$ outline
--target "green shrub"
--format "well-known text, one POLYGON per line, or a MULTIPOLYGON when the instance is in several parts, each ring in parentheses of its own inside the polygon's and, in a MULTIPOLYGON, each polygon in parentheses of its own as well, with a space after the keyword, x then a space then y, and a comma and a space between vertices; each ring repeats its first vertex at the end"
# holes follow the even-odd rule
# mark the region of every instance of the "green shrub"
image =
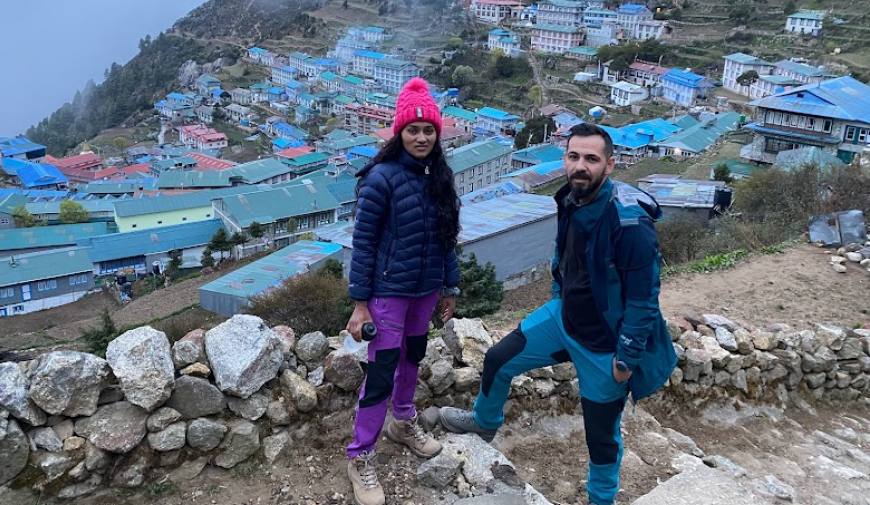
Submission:
POLYGON ((328 335, 335 335, 345 327, 352 311, 352 303, 347 293, 347 284, 345 280, 328 275, 301 275, 286 280, 277 287, 252 299, 248 312, 264 319, 272 326, 281 324, 291 326, 299 335, 315 331, 321 331, 328 335))
POLYGON ((118 336, 119 333, 107 309, 103 309, 100 326, 85 330, 82 337, 88 345, 89 349, 92 353, 104 358, 108 343, 118 336))

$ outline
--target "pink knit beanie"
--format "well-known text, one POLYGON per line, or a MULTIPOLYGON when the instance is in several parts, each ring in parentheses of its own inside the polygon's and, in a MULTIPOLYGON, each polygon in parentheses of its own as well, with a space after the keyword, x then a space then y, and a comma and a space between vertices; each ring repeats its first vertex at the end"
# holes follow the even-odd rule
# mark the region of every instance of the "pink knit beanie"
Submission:
POLYGON ((418 122, 428 122, 434 126, 438 135, 440 136, 442 127, 442 120, 439 108, 430 94, 427 82, 418 76, 408 81, 404 86, 397 99, 396 110, 393 126, 393 134, 398 136, 407 124, 418 122))

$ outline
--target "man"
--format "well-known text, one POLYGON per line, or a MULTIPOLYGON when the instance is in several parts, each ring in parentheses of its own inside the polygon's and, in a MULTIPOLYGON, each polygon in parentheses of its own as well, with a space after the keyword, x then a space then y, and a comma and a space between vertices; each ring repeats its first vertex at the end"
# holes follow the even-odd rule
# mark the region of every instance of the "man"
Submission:
POLYGON ((612 140, 603 128, 590 124, 581 124, 572 128, 564 159, 567 182, 556 194, 558 225, 555 256, 552 263, 553 299, 532 313, 486 354, 479 393, 472 412, 447 407, 441 410, 441 422, 447 430, 459 433, 473 432, 490 442, 504 420, 503 409, 513 376, 537 368, 573 360, 580 385, 586 437, 590 458, 587 486, 590 504, 612 505, 619 488, 619 470, 622 453, 620 418, 629 391, 635 400, 649 396, 665 383, 677 361, 658 303, 660 258, 654 223, 662 214, 653 197, 626 184, 609 180, 615 164, 612 140))

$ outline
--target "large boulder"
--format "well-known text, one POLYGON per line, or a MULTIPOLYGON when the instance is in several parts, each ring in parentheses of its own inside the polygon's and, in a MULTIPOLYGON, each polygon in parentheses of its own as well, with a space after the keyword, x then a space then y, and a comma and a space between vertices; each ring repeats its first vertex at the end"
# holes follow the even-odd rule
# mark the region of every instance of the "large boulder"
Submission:
POLYGON ((437 456, 426 461, 416 471, 418 481, 423 485, 437 489, 442 489, 454 482, 462 464, 459 460, 454 458, 447 454, 442 452, 437 456))
POLYGON ((257 452, 260 446, 259 433, 257 426, 249 421, 238 419, 234 419, 228 423, 229 431, 221 445, 221 452, 216 457, 214 463, 218 466, 224 468, 230 468, 245 460, 257 452))
POLYGON ((442 444, 444 457, 453 459, 462 463, 462 473, 468 483, 481 489, 485 488, 495 477, 492 468, 502 466, 514 467, 512 463, 500 452, 474 434, 449 434, 441 440, 442 444))
POLYGON ((343 349, 339 349, 329 354, 324 362, 324 373, 325 379, 345 391, 355 391, 360 385, 365 377, 365 374, 356 355, 343 349))
POLYGON ((187 428, 187 443, 195 449, 206 452, 210 451, 219 445, 228 429, 224 422, 205 418, 199 418, 190 422, 187 428))
POLYGON ((443 339, 453 356, 463 363, 482 372, 485 353, 493 345, 493 341, 480 319, 451 319, 446 323, 443 339))
POLYGON ((54 351, 41 356, 32 376, 29 392, 30 399, 46 412, 53 415, 61 415, 72 417, 92 415, 96 411, 100 394, 110 373, 109 365, 105 360, 90 354, 74 351, 54 351))
POLYGON ((260 389, 263 384, 276 377, 283 358, 280 341, 259 317, 248 315, 235 315, 229 320, 208 331, 205 337, 205 348, 217 386, 222 391, 239 397, 246 398, 260 389))
POLYGON ((86 438, 98 448, 115 453, 125 453, 130 451, 142 441, 147 432, 146 425, 148 414, 144 409, 126 401, 122 401, 101 406, 92 416, 79 419, 75 424, 75 433, 86 438))
POLYGON ((224 395, 213 385, 205 379, 189 376, 182 376, 176 381, 175 388, 168 402, 167 406, 181 413, 185 418, 190 419, 220 413, 224 410, 225 402, 224 395))
POLYGON ((319 363, 329 352, 329 341, 323 333, 318 331, 318 332, 309 333, 301 337, 296 344, 295 349, 297 357, 302 361, 308 365, 319 363))
POLYGON ((148 326, 144 326, 125 332, 110 342, 106 352, 106 359, 114 374, 118 378, 126 400, 150 412, 164 403, 172 394, 175 370, 172 359, 170 344, 165 334, 148 326))
POLYGON ((286 370, 282 373, 280 381, 282 386, 286 389, 288 397, 292 400, 293 404, 298 411, 303 413, 308 412, 316 408, 318 399, 316 389, 306 380, 290 370, 286 370))
POLYGON ((28 391, 31 383, 16 363, 10 362, 0 363, 0 408, 5 408, 15 417, 33 426, 40 426, 46 422, 46 415, 33 401, 28 398, 28 391))
POLYGON ((15 420, 9 420, 4 417, 0 416, 0 486, 16 477, 27 465, 30 453, 30 445, 28 438, 20 428, 15 420))

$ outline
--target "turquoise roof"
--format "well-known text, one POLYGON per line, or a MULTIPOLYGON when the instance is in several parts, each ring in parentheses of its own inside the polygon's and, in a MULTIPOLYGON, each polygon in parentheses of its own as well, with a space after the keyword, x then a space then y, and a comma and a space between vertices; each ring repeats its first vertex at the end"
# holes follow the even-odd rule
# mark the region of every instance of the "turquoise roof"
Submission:
POLYGON ((680 116, 669 122, 682 129, 685 129, 698 124, 699 120, 690 115, 687 114, 680 116))
POLYGON ((551 161, 560 160, 564 154, 564 149, 552 144, 541 144, 529 147, 514 152, 511 157, 512 160, 535 164, 551 161))
POLYGON ((572 54, 576 54, 580 55, 593 57, 597 55, 598 49, 594 47, 586 46, 579 46, 573 47, 568 49, 568 52, 572 54))
POLYGON ((672 135, 657 145, 670 147, 693 153, 699 153, 704 151, 712 145, 725 133, 736 129, 741 117, 735 112, 725 112, 700 122, 672 135))
POLYGON ((766 61, 755 56, 749 55, 739 52, 735 53, 724 56, 724 59, 734 61, 741 64, 768 65, 772 66, 773 64, 766 61))
POLYGON ((79 245, 90 247, 90 259, 96 263, 152 254, 165 253, 170 251, 196 247, 207 244, 222 225, 221 221, 217 219, 208 220, 134 231, 123 233, 116 233, 90 237, 79 241, 79 245))
POLYGON ((816 20, 820 21, 824 19, 825 15, 824 11, 809 10, 805 9, 802 9, 788 16, 790 18, 807 19, 816 20))
POLYGON ((442 109, 442 115, 446 115, 454 117, 469 122, 475 122, 477 119, 477 114, 473 111, 465 109, 460 107, 454 106, 448 106, 442 109))
POLYGON ((517 120, 520 118, 517 116, 509 113, 502 110, 490 107, 481 107, 477 112, 478 116, 483 116, 501 121, 512 120, 517 120))
POLYGON ((537 24, 533 26, 533 29, 539 30, 556 32, 573 34, 575 33, 579 33, 579 28, 572 26, 561 25, 545 24, 537 24))
POLYGON ((281 284, 286 279, 307 272, 309 267, 341 251, 341 245, 321 242, 307 241, 303 240, 290 245, 278 251, 223 276, 201 287, 199 291, 225 294, 245 298, 249 298, 281 284))
POLYGON ((457 148, 447 155, 447 162, 454 173, 458 173, 508 154, 512 152, 512 146, 501 143, 495 140, 485 140, 476 142, 457 148))
POLYGON ((341 206, 335 198, 325 187, 314 183, 283 186, 273 190, 263 191, 241 195, 226 196, 221 199, 225 213, 237 222, 243 228, 248 226, 254 221, 264 224, 313 213, 334 210, 341 206))
POLYGON ((232 184, 226 171, 196 171, 174 170, 169 170, 162 173, 157 180, 157 189, 176 188, 199 188, 222 187, 230 187, 232 184))
POLYGON ((30 249, 51 247, 70 246, 75 245, 77 240, 91 236, 104 234, 108 233, 108 222, 95 222, 93 223, 67 224, 47 226, 41 226, 26 228, 0 229, 0 256, 3 251, 13 251, 23 249, 30 249))
POLYGON ((326 153, 318 152, 313 152, 289 159, 283 162, 290 166, 297 167, 324 162, 324 163, 330 158, 326 153))
POLYGON ((256 184, 266 180, 289 172, 287 165, 275 158, 265 158, 263 159, 254 161, 239 165, 223 171, 228 177, 239 178, 244 182, 248 184, 256 184))
POLYGON ((178 195, 167 195, 119 200, 108 203, 114 204, 115 212, 119 217, 129 217, 164 212, 210 206, 211 200, 228 195, 257 191, 258 187, 246 185, 212 190, 194 191, 178 195))
POLYGON ((89 256, 87 248, 74 247, 65 249, 39 252, 13 256, 15 257, 0 260, 0 286, 11 286, 41 280, 62 277, 80 273, 93 271, 93 264, 89 256))

